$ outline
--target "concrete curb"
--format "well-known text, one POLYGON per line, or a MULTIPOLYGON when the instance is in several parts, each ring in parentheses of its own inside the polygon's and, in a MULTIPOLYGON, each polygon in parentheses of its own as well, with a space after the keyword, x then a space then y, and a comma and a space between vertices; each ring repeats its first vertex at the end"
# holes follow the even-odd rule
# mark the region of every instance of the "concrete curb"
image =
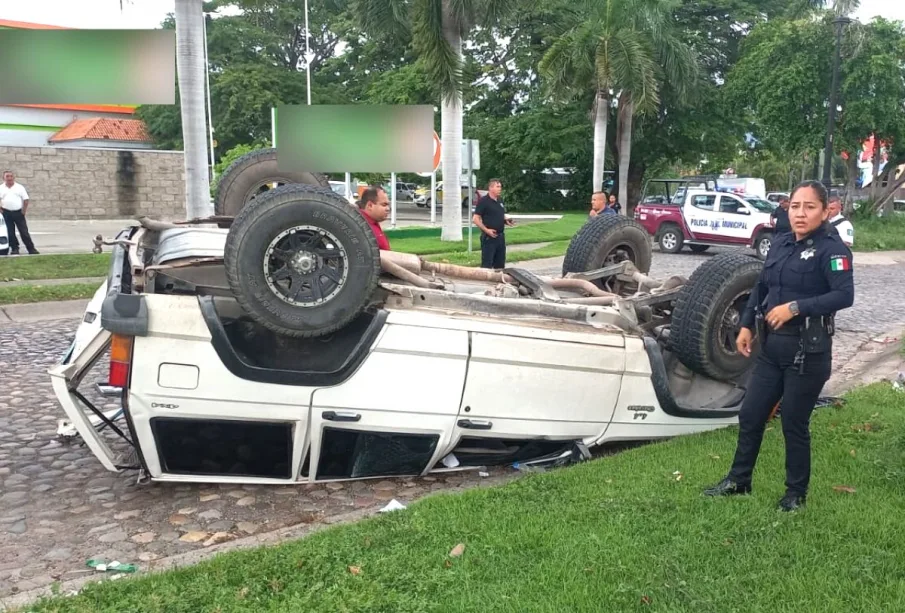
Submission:
POLYGON ((12 323, 24 323, 53 320, 81 318, 86 310, 89 300, 85 299, 74 300, 18 304, 13 304, 0 307, 0 325, 12 323))

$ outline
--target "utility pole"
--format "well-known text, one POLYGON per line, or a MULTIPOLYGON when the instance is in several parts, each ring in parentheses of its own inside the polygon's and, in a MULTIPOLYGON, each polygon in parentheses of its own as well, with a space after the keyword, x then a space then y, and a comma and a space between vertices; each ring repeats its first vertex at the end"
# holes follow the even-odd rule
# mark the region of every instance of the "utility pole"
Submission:
POLYGON ((844 26, 852 22, 850 18, 843 16, 839 16, 833 21, 836 36, 831 85, 828 114, 828 123, 825 143, 822 179, 823 184, 829 189, 832 181, 832 165, 834 148, 833 143, 836 116, 841 56, 842 31, 844 26))

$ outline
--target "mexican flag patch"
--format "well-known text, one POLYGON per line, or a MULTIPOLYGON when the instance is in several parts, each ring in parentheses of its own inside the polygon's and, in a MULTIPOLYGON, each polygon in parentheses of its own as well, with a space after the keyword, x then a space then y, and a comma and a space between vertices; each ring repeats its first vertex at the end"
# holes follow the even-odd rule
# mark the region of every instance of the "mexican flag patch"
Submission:
POLYGON ((846 271, 851 270, 850 262, 846 256, 834 256, 831 260, 830 265, 831 271, 836 272, 846 271))

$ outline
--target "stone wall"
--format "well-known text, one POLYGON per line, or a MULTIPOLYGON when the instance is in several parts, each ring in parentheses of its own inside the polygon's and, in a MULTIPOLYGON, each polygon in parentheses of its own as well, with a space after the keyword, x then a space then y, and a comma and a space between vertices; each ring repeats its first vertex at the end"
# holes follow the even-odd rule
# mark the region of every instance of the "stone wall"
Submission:
POLYGON ((53 219, 129 219, 139 215, 146 215, 159 219, 184 219, 185 187, 183 153, 179 151, 161 151, 48 147, 0 147, 0 171, 8 169, 14 172, 18 181, 26 188, 30 196, 29 217, 53 219))

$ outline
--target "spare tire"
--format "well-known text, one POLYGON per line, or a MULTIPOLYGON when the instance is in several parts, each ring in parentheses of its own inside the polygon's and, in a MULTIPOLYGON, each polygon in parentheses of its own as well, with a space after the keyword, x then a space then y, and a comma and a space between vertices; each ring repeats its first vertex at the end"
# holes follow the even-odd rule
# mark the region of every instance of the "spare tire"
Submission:
POLYGON ((308 172, 291 172, 279 171, 277 163, 277 151, 274 147, 250 152, 235 160, 221 176, 217 187, 214 206, 216 215, 237 216, 247 203, 276 187, 289 184, 303 184, 329 188, 329 182, 324 175, 308 172))
POLYGON ((721 381, 731 380, 745 373, 753 364, 753 358, 746 358, 738 352, 735 343, 740 327, 740 317, 764 266, 757 258, 741 253, 725 253, 713 257, 700 265, 680 290, 672 316, 669 339, 670 348, 684 365, 693 371, 721 381))
POLYGON ((249 203, 234 221, 227 237, 224 260, 228 283, 239 305, 252 319, 276 333, 294 337, 314 337, 329 334, 351 322, 368 304, 376 287, 380 270, 380 259, 376 239, 363 216, 344 199, 330 190, 306 185, 289 185, 272 190, 249 203))
POLYGON ((584 272, 600 268, 629 259, 640 272, 648 274, 652 261, 652 253, 651 238, 644 227, 632 219, 619 215, 599 215, 588 220, 571 240, 563 264, 563 275, 574 272, 584 272))

